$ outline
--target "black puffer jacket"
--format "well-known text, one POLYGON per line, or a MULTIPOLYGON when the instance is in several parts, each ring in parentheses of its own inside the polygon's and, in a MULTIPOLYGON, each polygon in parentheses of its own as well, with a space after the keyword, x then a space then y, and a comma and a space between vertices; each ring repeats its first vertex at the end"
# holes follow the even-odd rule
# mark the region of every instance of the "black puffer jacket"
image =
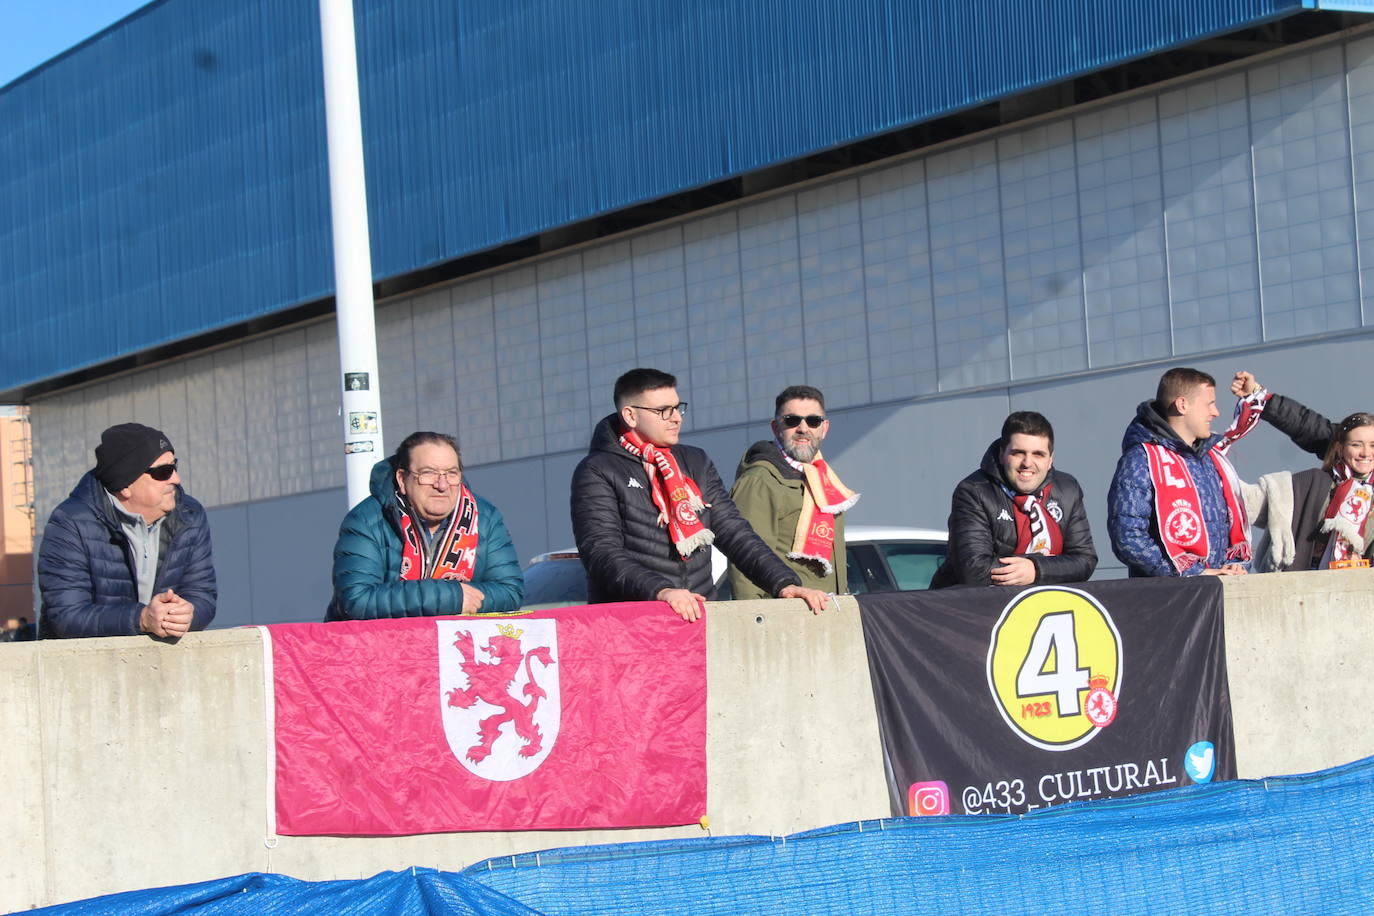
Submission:
MULTIPOLYGON (((1292 474, 1293 499, 1291 528, 1295 545, 1295 559, 1282 570, 1305 570, 1317 568, 1330 537, 1321 530, 1333 488, 1333 479, 1330 473, 1318 468, 1292 474)), ((1269 401, 1262 416, 1300 448, 1324 460, 1330 442, 1339 435, 1340 425, 1291 398, 1276 394, 1269 401)), ((1374 558, 1374 513, 1366 518, 1363 532, 1366 538, 1365 558, 1374 558)))
MULTIPOLYGON (((954 492, 949 520, 949 554, 933 578, 931 589, 959 585, 991 585, 991 570, 999 558, 1015 555, 1017 540, 1014 503, 1002 484, 999 438, 989 446, 978 470, 961 481, 954 492)), ((1052 468, 1037 496, 1045 499, 1046 510, 1057 515, 1064 542, 1063 553, 1057 556, 1027 555, 1036 568, 1036 584, 1086 581, 1096 569, 1097 559, 1079 485, 1072 476, 1052 468)))
POLYGON ((1292 442, 1300 448, 1324 460, 1330 441, 1339 434, 1339 425, 1313 410, 1290 398, 1275 393, 1266 405, 1261 417, 1289 437, 1292 442))
MULTIPOLYGON (((672 544, 666 529, 658 524, 659 512, 652 499, 648 479, 641 462, 618 445, 618 415, 605 417, 594 430, 589 453, 579 464, 573 473, 570 502, 574 537, 588 577, 588 600, 592 603, 653 599, 663 588, 685 588, 713 599, 710 550, 698 549, 683 561, 672 544)), ((696 482, 708 507, 699 514, 703 524, 715 534, 715 546, 750 578, 773 595, 800 580, 753 531, 732 503, 709 457, 700 449, 679 444, 670 449, 682 471, 696 482)))

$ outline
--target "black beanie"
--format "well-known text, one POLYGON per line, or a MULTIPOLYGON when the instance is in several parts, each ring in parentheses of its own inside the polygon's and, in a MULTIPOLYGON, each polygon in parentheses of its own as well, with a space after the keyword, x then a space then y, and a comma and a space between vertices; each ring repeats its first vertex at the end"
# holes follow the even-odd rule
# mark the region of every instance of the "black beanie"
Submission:
POLYGON ((167 438, 161 431, 136 423, 125 423, 108 428, 101 434, 101 442, 95 449, 96 465, 93 472, 98 481, 109 491, 116 492, 128 486, 147 470, 157 458, 166 452, 175 452, 167 438))

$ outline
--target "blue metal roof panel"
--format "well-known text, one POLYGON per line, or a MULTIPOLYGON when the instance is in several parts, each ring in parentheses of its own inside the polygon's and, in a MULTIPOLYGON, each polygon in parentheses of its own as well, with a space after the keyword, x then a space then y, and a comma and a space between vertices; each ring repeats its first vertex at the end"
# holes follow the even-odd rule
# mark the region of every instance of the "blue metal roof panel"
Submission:
MULTIPOLYGON (((1158 0, 1093 5, 1071 0, 986 0, 977 4, 891 0, 688 0, 662 5, 623 0, 358 1, 358 34, 374 269, 378 278, 397 275, 607 212, 796 158, 1214 34, 1301 10, 1304 0, 1158 0)), ((317 8, 313 0, 163 0, 0 91, 0 316, 4 316, 2 391, 320 298, 332 291, 317 8)))

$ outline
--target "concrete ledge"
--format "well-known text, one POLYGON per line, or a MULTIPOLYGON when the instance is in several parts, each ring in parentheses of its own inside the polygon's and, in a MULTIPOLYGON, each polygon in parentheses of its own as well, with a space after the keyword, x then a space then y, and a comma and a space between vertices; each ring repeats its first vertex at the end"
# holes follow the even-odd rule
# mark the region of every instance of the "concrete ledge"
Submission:
POLYGON ((1241 779, 1313 771, 1374 754, 1374 739, 1361 723, 1374 701, 1374 571, 1366 569, 1224 577, 1228 673, 1236 737, 1238 772, 1241 779))
MULTIPOLYGON (((192 634, 174 647, 139 637, 10 644, 0 647, 0 671, 9 695, 0 710, 0 771, 12 774, 11 791, 0 795, 0 830, 11 842, 0 864, 0 910, 8 911, 130 889, 185 883, 251 871, 281 872, 305 879, 352 878, 415 864, 454 870, 488 857, 559 846, 703 836, 700 826, 625 831, 468 833, 388 838, 268 837, 266 820, 269 755, 263 694, 262 643, 256 628, 192 634)), ((708 605, 708 816, 713 834, 779 834, 889 814, 881 749, 857 602, 843 597, 837 609, 813 617, 798 600, 719 603, 708 605)), ((1261 575, 1225 580, 1227 652, 1240 773, 1246 777, 1321 769, 1374 753, 1374 744, 1356 724, 1374 689, 1364 674, 1374 653, 1374 574, 1358 571, 1261 575)))
MULTIPOLYGON (((701 826, 616 831, 469 833, 386 838, 268 837, 268 754, 261 640, 258 629, 192 633, 174 647, 138 637, 9 644, 0 653, 0 674, 9 688, 9 700, 0 709, 0 771, 14 774, 13 791, 0 795, 0 831, 12 841, 0 864, 0 910, 7 911, 125 890, 192 882, 250 871, 281 872, 308 879, 361 877, 414 864, 454 870, 487 857, 568 845, 704 836, 701 826)), ((708 818, 713 834, 786 833, 848 820, 888 815, 881 750, 856 603, 846 598, 840 611, 813 617, 799 601, 716 603, 708 607, 708 818)))

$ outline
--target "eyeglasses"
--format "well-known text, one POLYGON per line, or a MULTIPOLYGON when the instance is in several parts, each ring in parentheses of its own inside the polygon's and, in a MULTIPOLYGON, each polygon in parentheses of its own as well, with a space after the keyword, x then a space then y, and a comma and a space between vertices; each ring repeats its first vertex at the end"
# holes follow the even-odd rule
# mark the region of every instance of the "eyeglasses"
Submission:
POLYGON ((441 478, 450 485, 456 486, 461 481, 461 470, 456 468, 445 470, 438 470, 425 468, 418 471, 407 471, 419 484, 426 486, 434 486, 441 478))
POLYGON ((637 405, 627 405, 634 408, 649 411, 655 413, 663 420, 668 420, 674 411, 681 417, 685 417, 688 407, 688 402, 680 402, 680 403, 663 407, 648 407, 637 405))
POLYGON ((778 418, 784 427, 790 429, 798 427, 804 420, 809 428, 813 429, 817 429, 826 421, 826 417, 817 415, 808 415, 804 417, 793 414, 785 414, 778 418))
POLYGON ((178 463, 175 459, 173 462, 167 464, 155 465, 146 469, 145 473, 154 480, 162 482, 168 481, 178 471, 178 463))

